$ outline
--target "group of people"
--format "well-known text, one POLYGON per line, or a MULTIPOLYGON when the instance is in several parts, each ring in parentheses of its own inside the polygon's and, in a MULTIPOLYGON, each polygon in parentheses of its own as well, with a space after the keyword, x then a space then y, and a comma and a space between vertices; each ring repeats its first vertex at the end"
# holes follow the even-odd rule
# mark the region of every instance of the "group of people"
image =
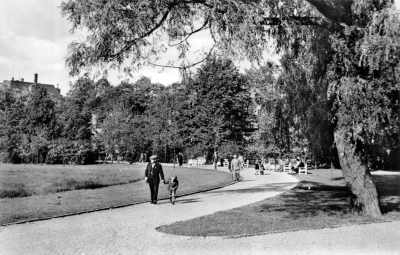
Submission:
POLYGON ((300 157, 298 157, 296 158, 296 162, 291 168, 291 172, 290 170, 289 174, 295 174, 299 172, 299 168, 302 167, 306 166, 305 165, 303 161, 302 161, 300 157))
MULTIPOLYGON (((157 204, 158 198, 158 191, 160 183, 166 184, 169 192, 169 197, 171 204, 175 204, 176 194, 179 184, 177 176, 173 176, 167 181, 165 181, 163 169, 161 165, 157 160, 157 155, 153 155, 149 157, 150 163, 149 161, 147 165, 145 171, 145 181, 149 185, 151 200, 150 204, 157 204)), ((235 154, 229 165, 229 169, 233 174, 233 180, 238 181, 242 180, 240 175, 240 171, 243 170, 244 162, 243 156, 235 154)), ((178 156, 178 160, 180 167, 183 162, 183 157, 181 153, 178 156)))
MULTIPOLYGON (((145 172, 145 180, 148 184, 150 189, 151 200, 151 204, 157 204, 159 184, 162 183, 166 184, 169 192, 169 197, 171 204, 175 204, 176 194, 179 184, 177 176, 173 176, 167 181, 165 181, 163 169, 160 163, 157 162, 157 155, 153 155, 149 157, 150 161, 147 165, 145 172)), ((233 159, 229 161, 229 169, 232 173, 234 181, 238 181, 242 180, 240 173, 244 166, 244 159, 242 155, 234 154, 233 159)), ((255 164, 256 175, 260 174, 264 174, 265 166, 267 162, 263 159, 256 159, 255 164)), ((289 174, 294 174, 298 173, 300 167, 304 167, 305 165, 301 158, 297 156, 296 162, 291 168, 289 174)), ((285 162, 281 159, 278 159, 279 165, 276 171, 283 171, 283 167, 290 162, 285 162)), ((183 157, 182 153, 178 153, 178 159, 179 165, 182 166, 183 162, 183 157)))
MULTIPOLYGON (((255 175, 264 174, 264 172, 267 168, 266 166, 268 163, 264 158, 262 159, 256 159, 255 164, 255 175)), ((293 166, 292 164, 289 174, 294 174, 298 173, 300 167, 304 167, 305 165, 303 161, 302 161, 300 157, 296 157, 296 162, 293 166)), ((288 165, 289 164, 289 160, 287 160, 285 161, 280 158, 278 160, 279 165, 276 169, 276 171, 281 171, 282 173, 284 169, 284 165, 288 165)))

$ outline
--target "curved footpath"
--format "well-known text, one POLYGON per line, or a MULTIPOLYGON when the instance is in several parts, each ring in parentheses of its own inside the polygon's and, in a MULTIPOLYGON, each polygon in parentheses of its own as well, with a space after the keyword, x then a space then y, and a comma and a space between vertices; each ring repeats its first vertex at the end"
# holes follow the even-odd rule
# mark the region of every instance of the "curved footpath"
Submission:
POLYGON ((158 205, 154 205, 147 203, 122 208, 36 222, 0 227, 0 254, 76 254, 80 255, 101 254, 257 254, 399 254, 400 248, 400 222, 361 225, 315 230, 280 233, 239 238, 209 237, 188 237, 169 235, 155 231, 156 227, 178 221, 182 221, 260 201, 269 197, 274 196, 294 187, 297 181, 292 175, 267 171, 265 176, 254 176, 254 170, 243 170, 244 181, 216 190, 178 198, 177 203, 173 206, 166 201, 160 201, 158 205))

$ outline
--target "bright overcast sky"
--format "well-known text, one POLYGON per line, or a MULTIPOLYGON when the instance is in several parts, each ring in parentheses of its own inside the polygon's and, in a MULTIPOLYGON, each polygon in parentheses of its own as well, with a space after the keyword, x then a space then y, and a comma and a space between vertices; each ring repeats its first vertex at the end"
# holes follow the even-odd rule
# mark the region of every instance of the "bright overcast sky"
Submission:
MULTIPOLYGON (((69 81, 74 81, 68 75, 64 60, 66 56, 68 44, 76 38, 69 33, 70 25, 62 16, 58 7, 63 0, 0 0, 0 83, 4 80, 9 80, 13 77, 16 79, 24 78, 27 82, 33 81, 34 73, 38 73, 40 83, 59 85, 64 96, 69 89, 69 81)), ((142 75, 150 77, 153 82, 157 82, 167 85, 180 80, 178 69, 165 69, 160 73, 161 69, 149 68, 143 68, 139 74, 135 74, 131 81, 137 79, 142 75)), ((124 76, 119 78, 115 72, 110 74, 109 79, 113 85, 119 84, 120 80, 128 78, 124 76)), ((201 44, 205 39, 197 37, 195 44, 201 44)), ((400 0, 394 0, 398 5, 400 0)))
MULTIPOLYGON (((68 44, 77 38, 69 33, 70 25, 60 13, 59 6, 63 0, 0 0, 0 83, 4 80, 17 79, 24 78, 24 81, 33 82, 34 73, 38 73, 38 81, 41 83, 59 85, 64 96, 69 89, 69 81, 74 81, 75 79, 69 77, 65 64, 65 60, 68 44)), ((142 75, 150 77, 153 82, 157 82, 167 85, 180 80, 178 69, 171 69, 143 68, 138 74, 134 74, 130 80, 133 81, 137 79, 142 75)), ((108 78, 113 85, 117 85, 122 80, 129 78, 124 75, 120 78, 117 72, 111 72, 108 78)))

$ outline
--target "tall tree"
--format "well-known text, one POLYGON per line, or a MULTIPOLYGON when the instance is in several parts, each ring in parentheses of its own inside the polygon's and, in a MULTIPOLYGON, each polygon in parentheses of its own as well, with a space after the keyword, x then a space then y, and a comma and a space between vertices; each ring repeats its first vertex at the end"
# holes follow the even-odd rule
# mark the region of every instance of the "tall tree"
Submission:
MULTIPOLYGON (((391 95, 398 95, 399 56, 398 33, 399 14, 394 9, 392 1, 337 0, 275 1, 239 1, 205 0, 177 1, 173 0, 132 2, 132 1, 115 0, 104 2, 98 1, 70 0, 61 6, 62 11, 72 23, 73 31, 84 27, 88 33, 85 41, 70 44, 67 62, 71 74, 77 74, 83 69, 89 69, 94 66, 113 67, 123 66, 126 60, 130 61, 127 73, 144 64, 153 65, 169 45, 175 45, 180 52, 181 64, 184 68, 191 65, 186 58, 189 47, 188 37, 203 30, 208 30, 215 43, 211 49, 225 56, 247 57, 251 60, 258 60, 268 43, 265 37, 272 36, 276 39, 277 49, 286 50, 312 26, 325 30, 332 35, 333 61, 333 68, 328 77, 334 94, 337 95, 337 127, 335 131, 335 139, 344 176, 355 197, 354 204, 368 214, 376 216, 381 215, 376 189, 370 177, 368 164, 363 160, 365 151, 361 148, 366 137, 371 138, 368 134, 377 134, 380 127, 387 127, 393 136, 397 131, 398 101, 393 101, 391 95), (344 109, 355 109, 359 106, 357 98, 363 98, 355 92, 364 90, 370 92, 382 90, 382 99, 391 98, 380 103, 372 118, 360 114, 361 118, 354 122, 350 122, 353 112, 344 109), (391 63, 383 66, 388 70, 379 70, 377 63, 391 63), (385 117, 379 116, 378 112, 386 112, 385 117), (389 81, 388 86, 382 81, 389 81), (391 109, 389 113, 384 109, 391 109)), ((391 147, 399 147, 395 139, 391 147)))
POLYGON ((244 137, 250 126, 249 120, 250 96, 246 79, 233 64, 231 60, 211 58, 197 71, 193 81, 187 84, 186 90, 188 101, 187 110, 185 116, 185 124, 188 129, 187 132, 190 136, 191 142, 195 144, 202 144, 203 148, 216 150, 219 146, 228 141, 234 141, 244 146, 244 137))
POLYGON ((20 157, 22 141, 26 130, 23 124, 26 117, 25 114, 25 102, 28 96, 5 88, 0 88, 0 151, 6 154, 6 158, 5 156, 4 161, 12 163, 20 163, 20 157))
POLYGON ((57 137, 56 131, 57 123, 55 102, 51 98, 46 89, 43 85, 39 84, 34 84, 31 88, 31 92, 29 95, 26 106, 26 112, 25 125, 28 134, 33 134, 37 133, 37 130, 45 130, 46 135, 44 136, 48 139, 56 139, 57 137))
MULTIPOLYGON (((400 106, 399 102, 400 90, 400 34, 400 11, 396 10, 390 3, 371 3, 356 7, 353 16, 353 23, 344 27, 342 34, 335 34, 331 38, 334 51, 332 63, 329 70, 328 76, 331 81, 330 93, 335 99, 335 105, 337 128, 335 132, 335 139, 344 176, 355 196, 353 203, 357 209, 362 210, 374 215, 380 215, 379 203, 375 186, 369 173, 369 165, 371 153, 370 148, 377 144, 382 152, 388 149, 399 151, 400 106)), ((376 153, 371 154, 376 157, 376 153)))
POLYGON ((72 140, 87 140, 91 138, 92 132, 92 128, 91 124, 92 118, 91 104, 93 104, 93 100, 90 100, 96 92, 95 91, 95 87, 93 81, 87 77, 81 77, 73 84, 70 90, 67 95, 64 106, 65 106, 63 113, 64 122, 63 137, 72 140))
POLYGON ((258 68, 252 68, 246 71, 246 76, 249 81, 251 93, 253 94, 252 98, 254 110, 257 115, 257 129, 252 136, 253 143, 249 148, 250 151, 258 157, 265 156, 264 154, 288 152, 291 150, 293 142, 290 135, 290 131, 292 120, 292 116, 291 109, 286 101, 287 97, 284 90, 278 86, 278 75, 283 72, 279 66, 271 62, 270 62, 258 68))

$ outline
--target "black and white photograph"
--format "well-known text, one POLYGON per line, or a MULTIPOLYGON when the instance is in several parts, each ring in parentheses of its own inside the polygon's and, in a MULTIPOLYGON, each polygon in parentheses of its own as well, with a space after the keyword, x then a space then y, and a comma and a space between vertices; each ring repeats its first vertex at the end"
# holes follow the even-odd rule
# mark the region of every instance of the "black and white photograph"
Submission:
POLYGON ((337 255, 400 255, 400 0, 0 0, 0 255, 137 255, 265 255, 337 255))

